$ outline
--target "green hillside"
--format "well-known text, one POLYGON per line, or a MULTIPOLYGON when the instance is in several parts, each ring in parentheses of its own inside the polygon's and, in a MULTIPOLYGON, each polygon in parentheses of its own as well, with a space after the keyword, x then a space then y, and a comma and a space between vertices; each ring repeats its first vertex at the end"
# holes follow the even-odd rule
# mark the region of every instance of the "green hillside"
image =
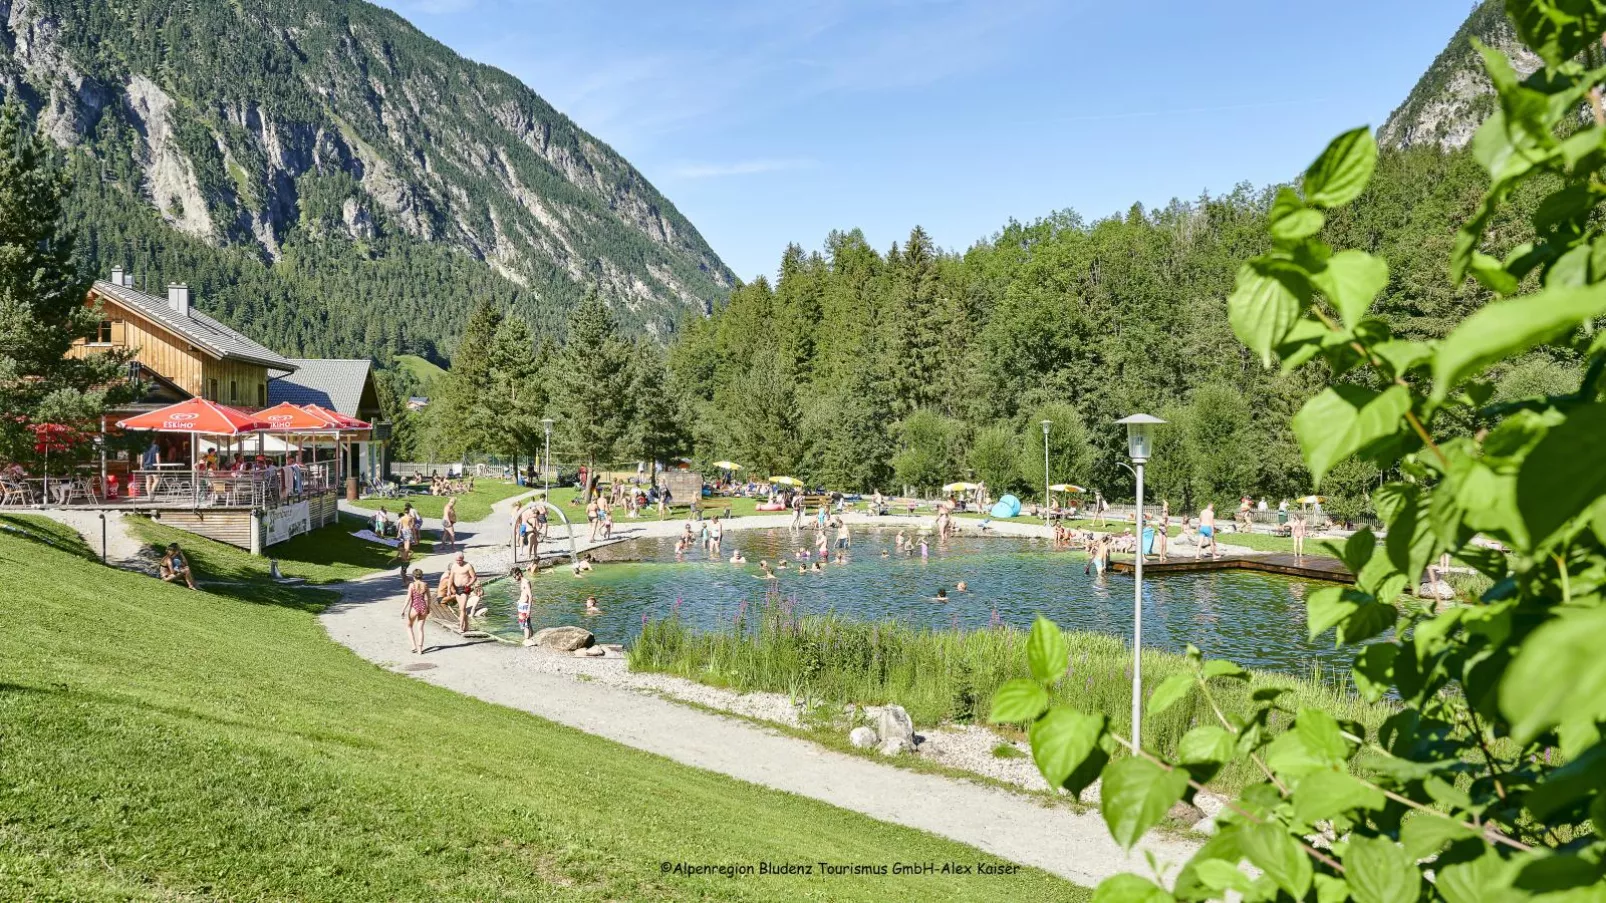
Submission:
MULTIPOLYGON (((246 583, 195 594, 0 531, 0 567, 23 582, 12 587, 31 609, 0 634, 6 676, 0 686, 0 898, 11 900, 759 900, 764 899, 1083 900, 1087 892, 1038 873, 996 879, 868 878, 679 878, 659 873, 663 860, 721 864, 825 859, 861 862, 977 859, 977 851, 830 807, 682 766, 508 709, 486 704, 374 667, 328 639, 314 616, 335 594, 246 583)), ((251 573, 228 556, 196 555, 202 577, 239 579, 251 573)))
POLYGON ((409 374, 417 381, 421 391, 428 396, 431 384, 435 379, 446 376, 447 371, 431 361, 416 355, 409 355, 405 354, 396 356, 395 361, 396 365, 409 374))

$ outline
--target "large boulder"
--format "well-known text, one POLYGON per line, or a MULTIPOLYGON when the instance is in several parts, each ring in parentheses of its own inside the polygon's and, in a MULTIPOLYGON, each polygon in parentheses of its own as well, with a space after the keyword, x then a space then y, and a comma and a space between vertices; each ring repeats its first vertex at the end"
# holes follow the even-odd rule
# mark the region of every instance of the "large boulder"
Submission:
POLYGON ((888 705, 880 711, 876 732, 884 746, 893 741, 900 741, 905 748, 912 750, 915 746, 915 733, 912 720, 904 708, 897 705, 888 705))
POLYGON ((892 737, 884 740, 879 748, 879 752, 885 756, 895 756, 913 752, 915 748, 913 741, 902 737, 892 737))
POLYGON ((852 730, 849 735, 849 743, 856 748, 869 748, 877 745, 878 739, 875 730, 867 726, 860 726, 852 730))
POLYGON ((533 639, 536 646, 558 651, 571 652, 575 650, 589 647, 595 645, 595 637, 591 632, 583 628, 574 626, 562 626, 558 627, 545 628, 535 633, 533 639))

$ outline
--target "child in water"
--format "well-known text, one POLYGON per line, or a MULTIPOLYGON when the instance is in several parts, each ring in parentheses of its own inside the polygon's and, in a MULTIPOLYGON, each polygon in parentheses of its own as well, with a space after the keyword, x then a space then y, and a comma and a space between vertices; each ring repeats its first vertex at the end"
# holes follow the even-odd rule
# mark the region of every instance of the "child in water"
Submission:
POLYGON ((597 615, 602 613, 597 604, 596 596, 589 594, 585 601, 585 609, 584 613, 587 615, 597 615))
POLYGON ((518 624, 525 642, 529 643, 532 639, 531 620, 532 594, 529 581, 522 569, 514 567, 510 572, 519 593, 516 606, 518 624))
POLYGON ((947 592, 946 588, 940 588, 936 594, 935 601, 940 602, 947 602, 949 598, 947 592))
POLYGON ((929 559, 929 549, 928 542, 923 538, 919 541, 920 556, 923 561, 929 559))

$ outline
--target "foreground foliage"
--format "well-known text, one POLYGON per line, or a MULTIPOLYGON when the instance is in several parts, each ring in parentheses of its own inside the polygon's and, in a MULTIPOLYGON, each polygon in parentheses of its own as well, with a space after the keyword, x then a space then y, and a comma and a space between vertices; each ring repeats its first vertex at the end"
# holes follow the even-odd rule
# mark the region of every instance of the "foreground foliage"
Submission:
POLYGON ((1101 713, 1052 704, 1049 689, 1064 680, 1069 654, 1059 630, 1041 620, 1027 645, 1031 676, 1004 685, 994 699, 994 719, 1029 722, 1034 758, 1051 783, 1076 790, 1101 777, 1103 814, 1115 839, 1128 846, 1221 770, 1249 763, 1262 777, 1231 803, 1218 832, 1177 876, 1172 892, 1138 875, 1106 880, 1094 898, 1111 902, 1225 897, 1385 903, 1603 899, 1606 895, 1606 746, 1600 735, 1606 712, 1606 467, 1606 407, 1599 396, 1606 341, 1595 328, 1606 311, 1606 244, 1600 214, 1606 131, 1598 40, 1606 26, 1606 4, 1595 0, 1507 0, 1517 31, 1545 65, 1520 81, 1503 55, 1482 50, 1500 106, 1474 138, 1473 153, 1492 179, 1486 198, 1457 235, 1450 266, 1457 281, 1470 274, 1498 297, 1434 342, 1399 336, 1371 307, 1391 276, 1384 260, 1360 250, 1335 250, 1316 238, 1326 220, 1366 191, 1378 157, 1371 132, 1361 128, 1336 138, 1306 173, 1300 190, 1280 190, 1270 216, 1271 249, 1240 266, 1228 308, 1234 332, 1259 359, 1295 372, 1319 359, 1335 377, 1291 421, 1311 474, 1318 481, 1357 459, 1392 475, 1371 497, 1387 526, 1386 539, 1363 530, 1342 549, 1358 585, 1313 592, 1308 601, 1309 630, 1352 642, 1394 632, 1356 656, 1353 679, 1368 699, 1395 694, 1404 707, 1375 730, 1273 690, 1257 692, 1249 715, 1220 710, 1215 700, 1247 675, 1234 664, 1190 656, 1190 668, 1155 687, 1145 717, 1158 718, 1184 699, 1203 699, 1217 717, 1187 732, 1173 753, 1146 742, 1139 748, 1101 713), (1492 404, 1491 370, 1537 347, 1587 363, 1578 391, 1492 404), (1390 604, 1442 552, 1459 556, 1491 581, 1477 602, 1443 611, 1390 604), (1548 191, 1532 217, 1536 238, 1498 259, 1485 251, 1489 230, 1514 192, 1537 185, 1548 191), (1480 534, 1510 547, 1509 557, 1472 542, 1480 534), (1294 729, 1273 737, 1267 725, 1291 715, 1294 729))

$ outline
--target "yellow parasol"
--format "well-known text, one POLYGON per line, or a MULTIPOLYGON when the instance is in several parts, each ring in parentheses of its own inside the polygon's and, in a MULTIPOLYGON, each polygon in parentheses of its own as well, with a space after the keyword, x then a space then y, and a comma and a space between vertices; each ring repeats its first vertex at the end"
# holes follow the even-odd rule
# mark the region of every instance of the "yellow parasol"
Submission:
POLYGON ((1298 503, 1304 505, 1319 504, 1325 502, 1327 498, 1317 495, 1308 495, 1297 500, 1298 503))
POLYGON ((970 491, 979 488, 979 484, 971 482, 966 482, 962 481, 948 484, 942 487, 941 491, 945 493, 959 491, 970 491))
POLYGON ((742 469, 741 465, 730 461, 721 461, 717 462, 714 462, 713 466, 722 470, 734 471, 742 469))
POLYGON ((1053 484, 1047 488, 1053 492, 1078 493, 1083 493, 1087 491, 1086 488, 1073 484, 1060 483, 1062 484, 1053 484))
POLYGON ((789 476, 770 476, 769 482, 776 484, 791 486, 802 486, 801 481, 789 476))

